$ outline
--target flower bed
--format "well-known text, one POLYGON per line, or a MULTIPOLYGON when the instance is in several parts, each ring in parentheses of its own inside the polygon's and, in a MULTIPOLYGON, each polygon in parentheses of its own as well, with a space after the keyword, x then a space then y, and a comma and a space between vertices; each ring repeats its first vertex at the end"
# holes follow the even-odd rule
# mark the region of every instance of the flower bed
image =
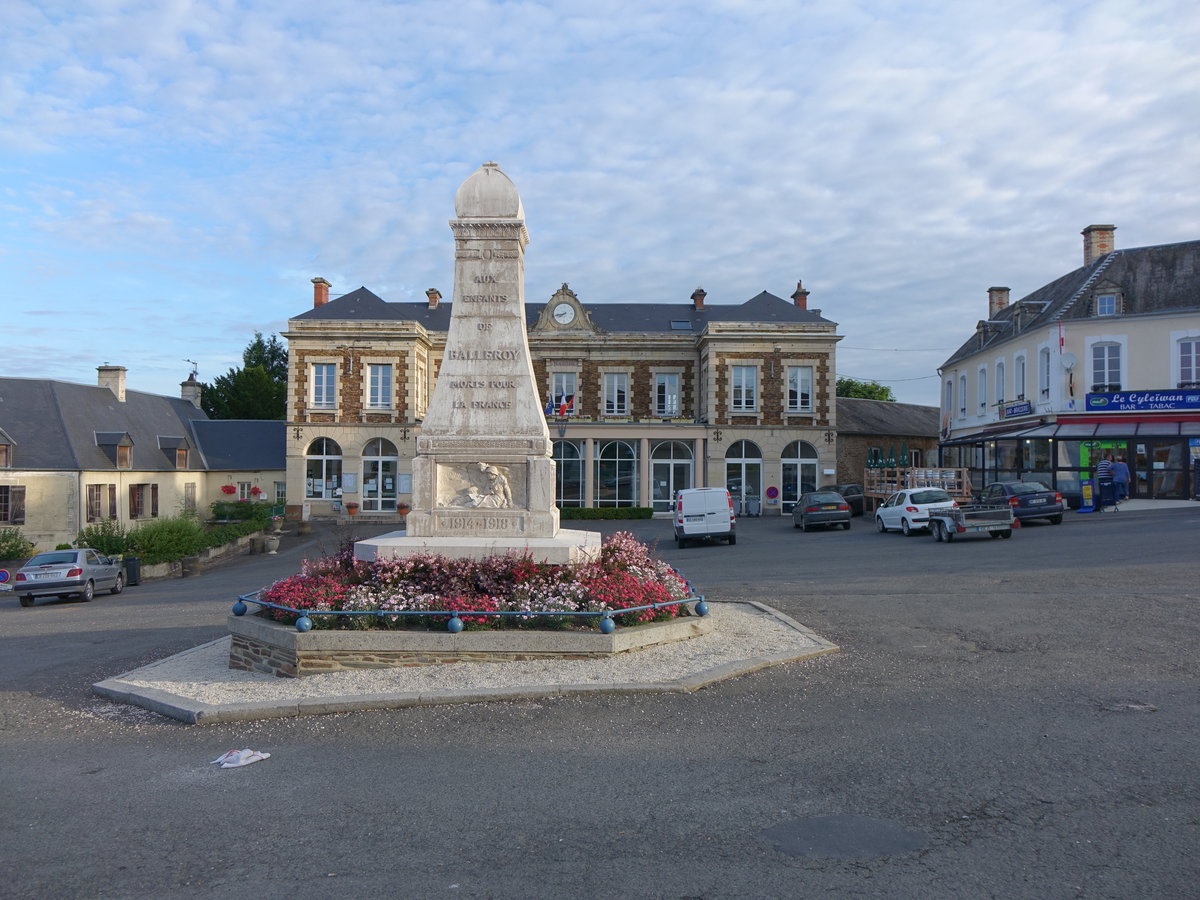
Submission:
POLYGON ((433 611, 458 614, 465 630, 594 627, 596 613, 611 613, 616 625, 627 626, 669 619, 680 614, 681 601, 692 596, 688 583, 672 566, 651 556, 648 548, 627 531, 610 535, 595 561, 568 566, 539 563, 527 555, 508 554, 480 560, 454 559, 432 553, 366 562, 354 558, 352 545, 333 556, 305 562, 300 574, 278 581, 260 594, 261 600, 287 609, 265 608, 262 614, 291 625, 304 614, 347 612, 355 615, 313 615, 310 620, 316 629, 445 629, 451 615, 409 615, 433 611))

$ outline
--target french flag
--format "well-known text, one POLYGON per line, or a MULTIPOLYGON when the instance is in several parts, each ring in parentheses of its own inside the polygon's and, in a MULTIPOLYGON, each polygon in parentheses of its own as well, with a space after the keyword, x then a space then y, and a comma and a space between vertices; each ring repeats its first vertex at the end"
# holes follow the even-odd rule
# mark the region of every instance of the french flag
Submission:
POLYGON ((573 408, 574 394, 562 394, 559 399, 559 416, 566 416, 569 411, 573 408))

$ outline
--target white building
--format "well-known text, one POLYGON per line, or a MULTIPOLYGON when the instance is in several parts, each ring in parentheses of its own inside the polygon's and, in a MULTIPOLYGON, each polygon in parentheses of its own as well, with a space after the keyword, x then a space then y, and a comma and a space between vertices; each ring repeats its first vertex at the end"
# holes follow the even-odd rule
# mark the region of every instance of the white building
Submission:
POLYGON ((1010 304, 1008 287, 989 288, 988 319, 979 321, 975 333, 941 366, 941 442, 944 464, 970 467, 977 486, 995 480, 1036 479, 1056 488, 1075 503, 1102 453, 1125 458, 1132 472, 1131 496, 1182 499, 1197 494, 1195 467, 1200 459, 1200 241, 1123 250, 1114 249, 1114 225, 1092 225, 1084 230, 1084 265, 1010 304))

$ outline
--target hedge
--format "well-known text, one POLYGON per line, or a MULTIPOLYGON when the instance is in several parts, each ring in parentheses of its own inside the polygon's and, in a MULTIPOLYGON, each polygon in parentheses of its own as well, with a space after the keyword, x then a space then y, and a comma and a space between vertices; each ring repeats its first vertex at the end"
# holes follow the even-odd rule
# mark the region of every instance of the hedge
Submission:
POLYGON ((653 515, 653 509, 648 507, 596 507, 592 508, 580 507, 561 507, 560 512, 560 520, 581 519, 650 519, 653 515))

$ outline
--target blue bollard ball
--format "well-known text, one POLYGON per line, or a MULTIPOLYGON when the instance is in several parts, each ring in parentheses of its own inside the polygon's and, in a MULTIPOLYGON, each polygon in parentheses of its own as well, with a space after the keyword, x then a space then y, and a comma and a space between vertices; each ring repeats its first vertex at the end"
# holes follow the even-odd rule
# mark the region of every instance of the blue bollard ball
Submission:
POLYGON ((312 620, 306 616, 301 616, 295 623, 296 630, 300 632, 307 632, 311 630, 313 626, 312 620))
POLYGON ((447 628, 449 632, 457 634, 463 631, 464 625, 463 621, 457 616, 450 618, 447 624, 447 628))
POLYGON ((232 605, 232 613, 236 616, 241 616, 245 615, 248 609, 247 605, 240 599, 232 605))
POLYGON ((599 630, 604 634, 609 634, 615 631, 616 627, 615 623, 611 617, 606 616, 601 618, 599 626, 599 630))
POLYGON ((698 616, 706 616, 709 612, 709 608, 707 602, 702 600, 695 605, 695 611, 698 616))

